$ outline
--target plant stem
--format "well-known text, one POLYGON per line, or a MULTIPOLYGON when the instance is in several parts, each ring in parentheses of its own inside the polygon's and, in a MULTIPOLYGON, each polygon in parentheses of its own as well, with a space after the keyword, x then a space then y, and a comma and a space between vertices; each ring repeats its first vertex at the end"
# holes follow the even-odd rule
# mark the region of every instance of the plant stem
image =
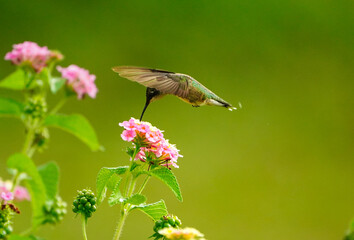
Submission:
POLYGON ((82 229, 84 240, 87 240, 86 226, 86 222, 87 222, 86 218, 84 214, 82 214, 82 229))
POLYGON ((61 107, 66 103, 67 99, 67 97, 64 97, 64 98, 60 100, 56 106, 51 110, 49 114, 54 114, 59 110, 60 110, 61 107))
POLYGON ((121 217, 116 228, 116 230, 114 235, 113 240, 119 240, 120 237, 122 233, 123 228, 126 218, 128 214, 128 212, 125 204, 124 206, 123 204, 122 208, 122 212, 121 217))
POLYGON ((14 177, 12 182, 12 186, 10 191, 13 192, 14 192, 15 189, 18 184, 19 180, 19 177, 21 173, 18 171, 17 171, 14 177))
MULTIPOLYGON (((35 151, 36 150, 32 146, 35 134, 35 130, 33 126, 29 127, 25 140, 24 147, 23 145, 22 153, 27 156, 31 158, 35 151)), ((12 183, 11 192, 13 192, 19 183, 19 178, 21 174, 21 172, 18 172, 18 170, 14 177, 12 183)))
MULTIPOLYGON (((123 204, 121 208, 122 208, 121 213, 121 217, 117 225, 113 239, 114 240, 119 240, 120 237, 122 233, 123 227, 129 212, 131 205, 129 204, 123 204)), ((128 184, 128 186, 125 190, 124 188, 124 193, 126 198, 130 197, 133 193, 136 185, 137 178, 130 172, 129 180, 127 180, 126 184, 128 184)), ((132 162, 129 169, 131 169, 132 165, 133 164, 135 160, 135 156, 136 156, 140 149, 140 147, 136 146, 132 158, 132 162)))
POLYGON ((35 133, 35 129, 32 127, 31 126, 28 130, 24 145, 22 151, 23 154, 28 156, 28 154, 32 146, 33 141, 35 133))
POLYGON ((150 178, 150 175, 148 175, 144 180, 144 181, 141 186, 138 192, 138 194, 141 194, 147 183, 150 178))

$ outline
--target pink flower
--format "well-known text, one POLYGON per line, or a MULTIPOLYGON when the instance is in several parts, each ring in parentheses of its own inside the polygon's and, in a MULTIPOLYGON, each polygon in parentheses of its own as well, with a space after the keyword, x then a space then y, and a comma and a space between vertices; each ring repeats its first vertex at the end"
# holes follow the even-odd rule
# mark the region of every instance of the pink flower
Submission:
POLYGON ((51 59, 51 52, 46 46, 42 47, 38 46, 38 44, 33 42, 27 41, 24 42, 19 44, 14 44, 13 46, 13 50, 5 55, 5 60, 10 60, 13 64, 18 65, 29 65, 35 70, 39 73, 42 69, 42 68, 47 66, 47 62, 51 59))
POLYGON ((92 74, 90 74, 88 70, 81 68, 76 65, 71 65, 66 68, 65 68, 58 66, 57 69, 61 73, 63 78, 67 80, 66 84, 71 87, 76 93, 78 97, 78 99, 82 99, 86 94, 90 96, 91 98, 95 98, 98 91, 98 90, 94 82, 95 82, 96 76, 92 74))
POLYGON ((122 134, 121 135, 122 139, 125 141, 131 142, 136 136, 136 132, 133 130, 124 130, 122 134))
POLYGON ((17 186, 14 191, 14 196, 15 200, 19 201, 28 200, 28 201, 30 200, 30 196, 26 188, 19 186, 17 186))
POLYGON ((127 130, 136 130, 139 126, 136 119, 132 118, 128 121, 125 121, 121 123, 119 123, 119 126, 121 126, 125 128, 127 130))
POLYGON ((161 130, 153 126, 147 122, 141 122, 136 119, 132 118, 128 121, 125 121, 118 124, 125 128, 121 136, 124 141, 132 142, 136 144, 134 145, 140 146, 140 150, 136 155, 134 160, 139 160, 144 162, 151 161, 160 165, 168 167, 172 166, 178 168, 177 161, 178 158, 183 156, 179 154, 179 150, 173 145, 168 142, 164 137, 161 130))
POLYGON ((15 187, 15 189, 13 193, 11 191, 12 186, 12 182, 10 181, 2 181, 0 177, 0 195, 5 194, 4 196, 10 193, 13 197, 13 199, 17 201, 30 200, 30 196, 26 188, 19 186, 15 187))
POLYGON ((2 192, 0 196, 4 201, 10 201, 14 199, 14 196, 12 192, 2 192))

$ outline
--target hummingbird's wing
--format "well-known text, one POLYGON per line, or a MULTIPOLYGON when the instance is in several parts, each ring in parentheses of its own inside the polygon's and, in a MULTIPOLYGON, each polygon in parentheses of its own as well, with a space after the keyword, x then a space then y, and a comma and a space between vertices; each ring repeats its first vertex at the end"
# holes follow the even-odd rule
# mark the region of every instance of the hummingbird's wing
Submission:
POLYGON ((119 73, 120 76, 139 83, 145 86, 150 88, 154 88, 165 94, 173 94, 180 97, 185 98, 188 96, 189 88, 188 90, 189 83, 188 78, 191 78, 186 75, 172 72, 163 70, 152 69, 140 67, 128 66, 119 66, 111 68, 113 71, 119 73))

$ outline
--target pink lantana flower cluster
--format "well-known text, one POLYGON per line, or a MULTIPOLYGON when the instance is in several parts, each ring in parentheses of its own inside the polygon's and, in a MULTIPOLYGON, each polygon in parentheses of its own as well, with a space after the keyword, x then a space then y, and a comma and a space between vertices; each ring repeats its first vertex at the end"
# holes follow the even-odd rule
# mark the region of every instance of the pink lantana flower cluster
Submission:
POLYGON ((58 66, 57 69, 61 73, 63 78, 67 80, 66 84, 73 89, 73 91, 77 94, 78 98, 78 99, 82 99, 86 94, 90 96, 91 98, 95 98, 98 91, 97 86, 96 88, 95 82, 96 76, 92 74, 90 74, 88 70, 81 68, 76 65, 71 65, 66 68, 65 68, 58 66))
POLYGON ((125 121, 118 124, 125 128, 121 136, 124 141, 131 142, 135 144, 135 146, 139 148, 139 152, 135 155, 135 160, 139 160, 144 162, 153 163, 157 163, 160 165, 168 167, 172 166, 178 168, 177 161, 178 158, 183 156, 179 154, 179 151, 174 144, 170 144, 168 140, 164 138, 162 131, 147 122, 141 122, 136 119, 132 118, 128 121, 125 121))
POLYGON ((205 240, 204 235, 197 230, 197 229, 192 228, 176 229, 178 228, 168 227, 170 228, 166 228, 159 230, 159 233, 169 240, 205 240))
POLYGON ((30 196, 26 188, 25 188, 21 186, 17 186, 13 192, 11 192, 12 184, 12 182, 10 181, 2 181, 0 177, 0 200, 9 201, 13 200, 17 201, 30 200, 30 196))
POLYGON ((36 43, 28 41, 18 44, 13 44, 13 50, 5 55, 5 60, 10 60, 13 64, 18 65, 28 65, 32 67, 36 72, 40 72, 43 68, 47 66, 48 62, 52 59, 58 59, 60 60, 64 57, 60 53, 53 51, 49 50, 47 46, 41 47, 36 43))

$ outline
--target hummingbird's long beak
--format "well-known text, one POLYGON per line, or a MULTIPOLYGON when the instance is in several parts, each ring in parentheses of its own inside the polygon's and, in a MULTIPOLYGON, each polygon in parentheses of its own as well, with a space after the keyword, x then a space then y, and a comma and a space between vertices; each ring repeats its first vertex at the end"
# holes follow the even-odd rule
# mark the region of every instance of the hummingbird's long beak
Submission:
POLYGON ((150 103, 150 100, 152 100, 147 98, 146 101, 145 105, 140 118, 140 121, 142 121, 143 116, 145 112, 145 111, 150 103))

